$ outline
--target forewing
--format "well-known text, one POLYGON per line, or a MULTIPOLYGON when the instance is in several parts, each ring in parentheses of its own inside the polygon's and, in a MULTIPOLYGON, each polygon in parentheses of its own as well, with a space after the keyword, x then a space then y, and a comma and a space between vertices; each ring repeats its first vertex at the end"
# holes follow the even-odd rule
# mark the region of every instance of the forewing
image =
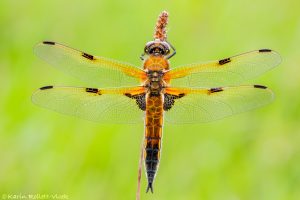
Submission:
POLYGON ((278 65, 281 61, 281 57, 277 52, 267 49, 258 50, 249 52, 219 60, 205 63, 192 64, 184 66, 179 67, 169 71, 165 75, 165 79, 171 80, 171 87, 209 87, 230 86, 234 85, 239 84, 248 79, 254 78, 269 70, 278 65))
POLYGON ((273 92, 264 86, 256 85, 252 86, 227 87, 221 88, 199 89, 170 88, 166 89, 166 93, 176 97, 172 106, 169 110, 165 112, 165 118, 167 122, 179 124, 184 123, 195 123, 208 122, 216 120, 239 113, 263 106, 269 103, 273 100, 273 92))
POLYGON ((130 64, 120 62, 110 59, 91 55, 87 53, 76 50, 58 43, 45 41, 36 45, 34 49, 35 54, 39 57, 51 64, 58 69, 79 79, 87 83, 94 87, 109 87, 132 86, 136 86, 140 84, 140 80, 144 78, 145 74, 142 70, 130 64))
POLYGON ((125 95, 132 94, 139 94, 144 92, 144 88, 140 87, 132 88, 108 89, 102 90, 96 88, 64 87, 47 86, 41 88, 34 93, 32 97, 33 102, 38 105, 58 112, 64 114, 70 115, 92 121, 104 123, 126 123, 126 124, 143 122, 144 112, 139 107, 134 99, 130 98, 125 95))

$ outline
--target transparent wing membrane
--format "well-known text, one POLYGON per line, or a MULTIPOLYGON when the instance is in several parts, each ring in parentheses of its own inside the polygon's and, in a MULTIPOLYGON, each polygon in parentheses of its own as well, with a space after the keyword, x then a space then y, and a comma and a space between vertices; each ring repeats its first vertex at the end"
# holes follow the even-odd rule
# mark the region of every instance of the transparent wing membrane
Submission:
POLYGON ((90 84, 90 86, 97 87, 109 87, 132 86, 136 86, 140 84, 141 79, 145 77, 145 73, 140 69, 132 65, 101 57, 94 56, 71 48, 54 42, 43 42, 36 45, 34 49, 35 54, 39 57, 51 64, 58 69, 79 79, 90 84))
POLYGON ((210 88, 212 89, 205 88, 201 89, 179 88, 172 88, 166 89, 166 92, 170 94, 181 94, 182 98, 175 99, 175 103, 169 111, 165 112, 165 118, 167 122, 179 124, 184 123, 195 123, 208 122, 216 120, 239 113, 259 107, 265 105, 269 103, 273 100, 273 92, 265 87, 263 86, 255 85, 253 86, 225 87, 223 88, 210 88))
MULTIPOLYGON (((65 46, 54 42, 44 42, 37 44, 34 50, 37 55, 57 68, 78 78, 97 88, 63 87, 47 86, 39 89, 32 95, 32 101, 36 104, 49 109, 65 114, 74 116, 93 121, 104 123, 139 123, 143 122, 144 112, 146 108, 145 97, 146 92, 145 87, 139 87, 140 83, 147 79, 146 72, 132 65, 105 58, 94 56, 65 46), (98 89, 98 87, 105 88, 121 87, 113 89, 98 89)), ((166 72, 163 77, 166 82, 170 82, 170 87, 164 88, 165 98, 164 108, 166 121, 172 123, 194 123, 214 121, 231 115, 249 110, 265 105, 273 100, 273 92, 264 86, 257 85, 230 87, 228 86, 239 84, 248 79, 254 78, 263 73, 278 65, 281 61, 279 54, 271 50, 265 49, 260 50, 254 51, 215 61, 205 63, 193 64, 179 67, 166 72)))
POLYGON ((172 87, 209 87, 230 86, 239 84, 248 79, 254 78, 278 65, 281 61, 280 55, 274 51, 266 49, 257 50, 249 52, 219 60, 205 63, 192 64, 175 68, 171 70, 165 74, 165 79, 169 79, 172 81, 170 83, 172 87))
POLYGON ((108 89, 102 90, 94 88, 60 87, 47 86, 40 89, 35 92, 32 97, 33 102, 38 105, 55 111, 60 113, 74 116, 92 121, 104 123, 124 123, 128 124, 133 123, 143 123, 144 112, 140 110, 134 99, 128 97, 123 94, 138 94, 144 92, 144 88, 140 87, 132 88, 108 89))

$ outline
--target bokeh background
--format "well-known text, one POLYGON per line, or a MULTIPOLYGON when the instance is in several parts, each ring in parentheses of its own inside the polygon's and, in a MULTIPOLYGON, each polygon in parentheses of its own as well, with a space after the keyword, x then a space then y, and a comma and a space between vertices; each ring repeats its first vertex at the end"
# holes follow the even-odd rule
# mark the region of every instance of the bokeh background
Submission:
POLYGON ((143 125, 103 125, 59 114, 37 107, 31 103, 31 94, 39 87, 49 85, 89 86, 53 68, 33 55, 32 47, 41 40, 53 40, 90 53, 129 62, 141 66, 139 58, 145 43, 151 39, 158 14, 163 10, 169 11, 170 15, 168 30, 169 41, 177 48, 177 55, 171 60, 172 66, 222 58, 243 52, 263 48, 272 48, 282 55, 283 61, 280 66, 258 78, 247 82, 266 85, 273 89, 276 94, 276 100, 268 106, 212 123, 178 126, 165 124, 163 143, 162 159, 154 187, 154 194, 145 194, 146 180, 143 171, 142 184, 142 199, 168 199, 251 200, 300 200, 300 49, 300 0, 206 1, 161 1, 87 0, 83 1, 75 0, 30 1, 26 0, 0 0, 0 161, 0 198, 4 199, 4 194, 52 194, 67 195, 68 199, 134 199, 136 191, 138 163, 141 141, 143 134, 143 125))

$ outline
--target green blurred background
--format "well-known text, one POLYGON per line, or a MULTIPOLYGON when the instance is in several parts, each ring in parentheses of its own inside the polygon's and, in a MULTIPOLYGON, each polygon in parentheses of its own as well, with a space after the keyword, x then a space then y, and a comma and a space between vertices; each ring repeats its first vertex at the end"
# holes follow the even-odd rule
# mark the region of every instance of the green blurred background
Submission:
POLYGON ((47 85, 62 85, 89 86, 56 70, 33 55, 32 49, 35 44, 43 40, 53 40, 90 53, 129 62, 141 66, 139 58, 145 43, 151 39, 158 14, 163 10, 169 11, 170 16, 168 30, 169 41, 177 48, 177 55, 171 59, 172 66, 227 57, 239 53, 262 48, 272 48, 282 55, 283 61, 281 65, 257 79, 247 82, 266 85, 274 90, 277 99, 271 104, 259 109, 211 123, 194 125, 175 126, 166 124, 164 131, 162 159, 154 187, 154 194, 145 194, 146 180, 143 171, 142 184, 142 199, 171 199, 248 200, 252 199, 267 200, 296 200, 300 199, 300 52, 300 0, 206 1, 161 1, 87 0, 83 1, 75 0, 30 1, 22 0, 1 0, 0 5, 0 133, 0 194, 66 194, 69 199, 135 199, 138 164, 141 140, 143 136, 143 125, 102 125, 59 114, 37 107, 31 103, 31 95, 35 89, 47 85))

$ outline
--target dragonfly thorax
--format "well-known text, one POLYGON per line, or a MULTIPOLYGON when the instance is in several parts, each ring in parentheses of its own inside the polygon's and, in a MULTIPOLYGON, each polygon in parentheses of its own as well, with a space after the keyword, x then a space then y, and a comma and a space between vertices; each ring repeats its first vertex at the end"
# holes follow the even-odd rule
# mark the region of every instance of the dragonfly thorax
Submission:
POLYGON ((163 77, 163 71, 155 71, 149 70, 147 73, 148 80, 147 81, 145 85, 150 93, 150 94, 155 95, 159 95, 161 92, 164 86, 163 77))

